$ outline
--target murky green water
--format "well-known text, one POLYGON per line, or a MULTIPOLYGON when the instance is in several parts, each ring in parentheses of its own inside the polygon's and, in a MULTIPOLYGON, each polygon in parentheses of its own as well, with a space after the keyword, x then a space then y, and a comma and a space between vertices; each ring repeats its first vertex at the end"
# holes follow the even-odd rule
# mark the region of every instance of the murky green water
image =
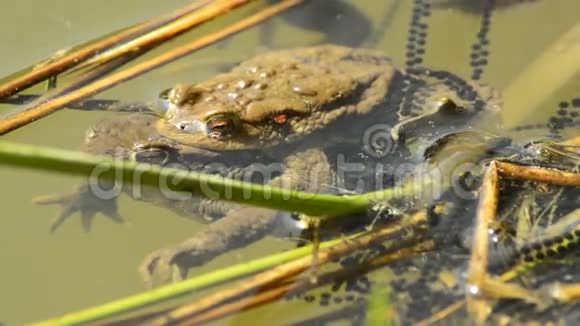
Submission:
MULTIPOLYGON (((74 178, 2 167, 0 171, 2 212, 0 220, 0 258, 2 269, 0 276, 0 321, 9 325, 44 319, 134 293, 144 289, 135 269, 146 254, 157 248, 177 243, 198 231, 203 225, 173 215, 166 210, 123 197, 120 201, 120 213, 131 221, 130 225, 120 226, 102 218, 96 218, 92 234, 83 233, 78 221, 69 222, 53 236, 48 233, 49 222, 58 213, 58 207, 41 207, 30 204, 30 198, 69 189, 82 180, 74 178)), ((394 1, 354 0, 344 2, 342 16, 332 20, 335 30, 331 36, 289 25, 287 21, 276 19, 268 24, 272 35, 270 44, 261 44, 260 29, 242 33, 224 43, 210 48, 106 92, 99 96, 127 101, 153 101, 159 91, 179 82, 188 82, 202 79, 215 73, 217 64, 238 62, 269 47, 275 48, 311 45, 330 39, 340 39, 337 34, 352 32, 359 46, 371 46, 382 50, 403 66, 411 1, 402 1, 386 27, 382 26, 375 45, 365 41, 364 29, 349 28, 354 14, 368 16, 372 29, 376 28, 393 7, 394 1)), ((123 1, 104 0, 96 2, 64 0, 44 1, 24 0, 10 3, 10 10, 2 10, 1 17, 0 40, 3 44, 0 77, 13 72, 49 56, 54 52, 185 5, 188 1, 127 0, 123 1)), ((532 5, 516 6, 496 13, 492 18, 490 61, 483 80, 503 90, 547 48, 565 32, 579 22, 580 3, 575 0, 544 0, 532 5)), ((480 24, 480 17, 448 10, 435 12, 431 18, 426 51, 426 66, 456 72, 464 76, 469 76, 469 52, 480 24)), ((86 128, 107 113, 63 111, 7 135, 3 140, 73 149, 81 143, 86 128)), ((291 300, 226 319, 229 324, 265 324, 272 320, 296 320, 317 313, 319 306, 291 300)), ((552 114, 558 102, 580 95, 578 75, 539 106, 541 110, 526 111, 507 102, 503 114, 506 124, 543 121, 552 114)), ((246 249, 229 254, 194 272, 200 273, 291 247, 290 243, 280 240, 266 239, 246 249)), ((210 29, 233 20, 232 16, 213 23, 178 40, 192 39, 210 29)), ((513 98, 534 96, 523 89, 515 92, 513 98)), ((543 83, 543 76, 537 76, 536 83, 543 83)), ((253 11, 256 6, 241 11, 253 11)))

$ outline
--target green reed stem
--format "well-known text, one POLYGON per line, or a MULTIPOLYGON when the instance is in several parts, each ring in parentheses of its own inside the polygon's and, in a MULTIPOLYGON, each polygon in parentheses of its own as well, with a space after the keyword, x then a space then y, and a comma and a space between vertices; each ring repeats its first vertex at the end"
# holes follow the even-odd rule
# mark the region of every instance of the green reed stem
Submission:
POLYGON ((415 186, 409 185, 403 187, 383 190, 378 192, 364 195, 341 196, 294 191, 262 185, 242 182, 218 176, 186 171, 180 169, 163 167, 86 154, 73 151, 26 145, 0 141, 0 164, 90 177, 92 181, 101 180, 113 180, 134 185, 145 185, 159 187, 173 191, 182 191, 210 198, 238 202, 251 205, 279 210, 293 211, 316 217, 329 217, 364 212, 376 201, 412 196, 415 186))
MULTIPOLYGON (((126 182, 136 185, 144 185, 160 187, 175 191, 187 191, 194 194, 217 199, 234 201, 273 209, 295 211, 315 217, 329 217, 364 212, 377 201, 412 195, 416 187, 411 184, 405 186, 357 196, 339 196, 307 193, 242 182, 216 176, 146 164, 142 164, 72 151, 6 142, 0 140, 0 165, 4 165, 56 172, 89 177, 94 181, 104 179, 126 182)), ((100 319, 170 299, 226 281, 253 273, 295 258, 304 256, 311 252, 311 247, 305 247, 224 269, 150 291, 114 301, 55 319, 42 322, 39 325, 66 325, 79 324, 100 319)), ((329 247, 342 240, 321 243, 321 248, 329 247)))
MULTIPOLYGON (((357 196, 340 196, 315 194, 241 182, 217 176, 146 164, 142 164, 72 151, 12 143, 0 140, 0 165, 14 166, 91 177, 93 181, 104 179, 128 182, 134 185, 145 185, 163 187, 175 191, 188 191, 194 194, 222 200, 229 200, 273 209, 295 211, 315 217, 330 217, 366 211, 369 206, 380 200, 386 200, 403 196, 410 197, 416 188, 413 183, 400 187, 357 196)), ((56 319, 42 322, 38 325, 67 325, 80 324, 108 317, 170 299, 226 281, 253 273, 295 258, 309 254, 312 249, 308 246, 224 269, 150 291, 121 299, 81 311, 68 314, 56 319)), ((335 240, 321 244, 321 248, 329 247, 342 240, 335 240)))

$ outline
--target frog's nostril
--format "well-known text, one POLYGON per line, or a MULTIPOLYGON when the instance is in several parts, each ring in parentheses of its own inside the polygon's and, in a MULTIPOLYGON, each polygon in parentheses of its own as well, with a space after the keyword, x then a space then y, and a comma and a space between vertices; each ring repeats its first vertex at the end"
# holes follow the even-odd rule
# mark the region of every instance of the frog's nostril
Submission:
POLYGON ((189 133, 193 132, 193 127, 192 123, 186 122, 180 122, 182 123, 178 123, 177 126, 181 131, 189 133))
POLYGON ((175 124, 176 129, 177 128, 184 133, 189 133, 191 134, 199 132, 207 132, 207 127, 203 124, 199 122, 195 121, 182 121, 175 124))

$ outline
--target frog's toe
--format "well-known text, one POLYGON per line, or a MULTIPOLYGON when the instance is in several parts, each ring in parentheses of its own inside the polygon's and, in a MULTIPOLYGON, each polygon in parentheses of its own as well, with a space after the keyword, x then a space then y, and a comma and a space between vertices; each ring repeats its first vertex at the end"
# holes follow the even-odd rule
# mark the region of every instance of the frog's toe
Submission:
POLYGON ((50 226, 50 232, 53 233, 56 231, 69 219, 78 211, 81 211, 83 216, 82 215, 83 225, 86 223, 90 225, 90 222, 85 222, 86 220, 90 221, 90 220, 94 214, 90 214, 87 212, 83 212, 82 213, 80 205, 76 199, 76 195, 73 191, 73 193, 67 193, 37 197, 32 200, 33 203, 41 205, 61 205, 62 209, 58 216, 53 221, 50 226))
POLYGON ((151 288, 156 283, 165 283, 171 281, 171 265, 169 262, 174 253, 171 249, 164 248, 155 251, 146 256, 139 267, 139 272, 145 284, 151 288))
POLYGON ((80 210, 81 216, 81 222, 83 230, 87 233, 91 231, 92 227, 92 223, 93 219, 97 212, 80 210))
MULTIPOLYGON (((63 225, 65 221, 69 219, 75 211, 74 210, 67 207, 62 210, 62 212, 53 221, 50 225, 50 233, 54 233, 55 232, 63 225)), ((84 217, 83 219, 83 225, 84 223, 84 217)))
POLYGON ((93 217, 98 213, 100 213, 109 219, 119 224, 125 223, 126 222, 118 212, 117 203, 115 200, 108 200, 107 202, 97 208, 93 209, 89 208, 81 208, 81 219, 84 231, 88 233, 91 229, 93 217))
POLYGON ((96 214, 100 213, 112 220, 118 223, 123 223, 124 219, 118 214, 117 204, 115 199, 102 199, 95 196, 84 186, 71 192, 53 195, 41 196, 33 199, 33 203, 41 205, 62 205, 62 210, 55 220, 51 223, 50 232, 53 233, 58 230, 61 226, 77 212, 80 212, 82 227, 86 232, 90 231, 93 219, 96 214))
POLYGON ((191 267, 201 265, 209 259, 191 249, 185 250, 177 248, 170 249, 164 248, 155 251, 145 257, 139 268, 139 272, 144 282, 148 287, 152 287, 156 284, 162 284, 170 282, 174 282, 184 280, 187 276, 188 272, 191 267))

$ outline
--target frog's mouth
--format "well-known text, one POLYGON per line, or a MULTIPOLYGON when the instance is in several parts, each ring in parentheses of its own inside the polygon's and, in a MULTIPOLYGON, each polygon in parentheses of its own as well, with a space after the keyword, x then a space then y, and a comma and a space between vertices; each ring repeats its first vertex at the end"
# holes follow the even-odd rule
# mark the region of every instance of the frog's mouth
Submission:
POLYGON ((161 118, 156 124, 156 129, 160 135, 182 147, 184 151, 188 151, 192 153, 198 153, 203 156, 216 156, 226 152, 255 151, 263 150, 265 148, 272 148, 282 144, 283 141, 276 139, 271 139, 265 140, 260 138, 259 133, 246 135, 241 133, 229 138, 217 140, 209 138, 206 126, 200 122, 190 122, 187 124, 189 129, 185 132, 172 123, 161 118))
POLYGON ((171 151, 175 152, 180 159, 176 161, 182 161, 187 162, 190 166, 193 162, 196 165, 203 165, 217 163, 222 163, 228 165, 238 165, 256 161, 258 157, 263 156, 263 148, 246 146, 237 148, 229 144, 224 144, 223 148, 209 147, 196 143, 192 144, 190 139, 183 141, 172 136, 160 136, 165 144, 170 144, 171 151))

